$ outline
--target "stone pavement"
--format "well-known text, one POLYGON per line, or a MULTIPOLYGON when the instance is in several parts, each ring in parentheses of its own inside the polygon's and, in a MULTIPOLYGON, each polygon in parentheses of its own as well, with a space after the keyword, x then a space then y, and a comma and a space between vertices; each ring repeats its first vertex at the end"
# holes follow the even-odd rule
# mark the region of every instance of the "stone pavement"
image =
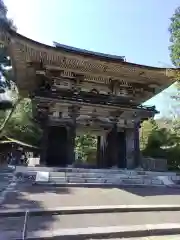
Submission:
MULTIPOLYGON (((28 230, 35 232, 40 230, 53 231, 57 229, 69 229, 82 228, 97 227, 120 226, 129 226, 149 224, 170 224, 179 223, 180 216, 180 212, 149 212, 135 213, 129 212, 131 213, 122 213, 88 214, 84 214, 62 215, 38 216, 33 216, 29 217, 28 224, 28 230)), ((7 230, 12 231, 19 231, 23 228, 24 217, 16 217, 12 218, 8 217, 9 218, 0 218, 0 228, 2 232, 7 230)))
MULTIPOLYGON (((9 209, 24 209, 38 208, 44 210, 48 208, 71 206, 83 206, 118 205, 136 205, 173 204, 180 204, 180 189, 162 188, 128 188, 124 189, 112 188, 84 188, 68 187, 36 186, 32 186, 24 184, 18 184, 15 191, 8 193, 4 202, 0 209, 0 210, 9 209)), ((180 217, 180 211, 174 212, 143 212, 135 213, 131 212, 125 213, 112 213, 90 214, 60 215, 30 217, 28 221, 28 230, 36 232, 40 230, 47 231, 52 231, 56 229, 69 229, 93 227, 124 226, 128 226, 148 224, 160 224, 179 223, 180 217)), ((5 218, 0 219, 0 230, 3 231, 10 230, 14 231, 21 230, 23 226, 24 218, 20 217, 21 218, 9 218, 5 220, 5 218)), ((159 236, 157 240, 162 240, 159 236)), ((151 240, 156 240, 152 238, 151 240)))
MULTIPOLYGON (((27 236, 31 236, 38 237, 34 239, 45 238, 55 236, 63 236, 65 240, 69 239, 68 236, 74 236, 76 237, 84 235, 84 238, 74 238, 83 240, 97 237, 100 239, 106 237, 110 238, 117 237, 128 237, 132 236, 137 237, 145 236, 154 235, 158 232, 160 234, 180 234, 180 224, 167 223, 155 224, 144 224, 142 217, 141 224, 132 224, 128 225, 124 224, 118 225, 119 222, 117 222, 120 217, 116 218, 116 225, 108 225, 111 223, 111 219, 106 218, 106 225, 98 221, 99 220, 98 215, 94 216, 94 219, 97 218, 96 222, 93 223, 91 218, 91 224, 89 224, 89 220, 84 226, 84 222, 88 218, 80 216, 74 216, 75 221, 72 222, 70 217, 64 221, 64 216, 60 217, 59 221, 55 222, 54 216, 52 219, 52 215, 48 220, 47 218, 37 217, 37 219, 33 217, 28 223, 27 236)), ((23 227, 23 219, 17 218, 11 219, 1 219, 0 228, 0 239, 2 234, 9 232, 14 234, 14 237, 19 238, 21 236, 23 227)), ((123 222, 123 218, 121 221, 123 222)))
POLYGON ((5 208, 37 208, 39 207, 45 209, 47 208, 69 206, 87 206, 110 205, 134 205, 167 204, 180 204, 180 189, 163 188, 157 187, 159 188, 128 188, 124 189, 112 188, 91 188, 61 187, 29 186, 21 185, 21 184, 17 186, 16 192, 9 193, 3 206, 5 208))

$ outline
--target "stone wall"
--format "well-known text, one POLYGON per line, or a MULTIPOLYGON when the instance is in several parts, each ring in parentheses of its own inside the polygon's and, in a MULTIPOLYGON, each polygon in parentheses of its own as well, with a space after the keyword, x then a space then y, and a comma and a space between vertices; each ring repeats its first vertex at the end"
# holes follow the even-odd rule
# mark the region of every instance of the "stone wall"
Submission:
POLYGON ((161 159, 146 157, 142 157, 142 161, 141 161, 143 169, 145 170, 156 171, 167 171, 167 160, 165 159, 161 159))

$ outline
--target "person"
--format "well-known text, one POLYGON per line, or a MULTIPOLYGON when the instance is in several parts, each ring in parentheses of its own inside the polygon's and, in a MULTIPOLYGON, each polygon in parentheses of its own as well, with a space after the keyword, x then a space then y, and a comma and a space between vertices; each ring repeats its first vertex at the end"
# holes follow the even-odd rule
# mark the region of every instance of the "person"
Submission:
POLYGON ((16 165, 17 164, 15 156, 14 157, 11 151, 10 155, 9 160, 10 158, 9 163, 9 165, 16 165))
POLYGON ((21 166, 22 165, 24 165, 25 161, 25 155, 26 154, 22 153, 20 159, 21 166))

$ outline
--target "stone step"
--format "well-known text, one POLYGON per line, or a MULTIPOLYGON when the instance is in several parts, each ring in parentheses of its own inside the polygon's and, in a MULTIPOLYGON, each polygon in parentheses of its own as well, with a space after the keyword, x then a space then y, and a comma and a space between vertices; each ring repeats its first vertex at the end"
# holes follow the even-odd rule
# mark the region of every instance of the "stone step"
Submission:
MULTIPOLYGON (((45 239, 48 237, 54 239, 51 237, 59 236, 58 240, 59 239, 73 239, 87 239, 98 238, 129 237, 138 237, 154 235, 176 234, 180 234, 180 226, 179 222, 180 216, 180 212, 160 212, 154 213, 148 212, 149 213, 140 212, 137 218, 137 213, 126 213, 86 214, 61 215, 29 217, 28 222, 28 232, 27 236, 32 238, 25 238, 28 239, 45 239)), ((7 219, 0 219, 0 224, 1 234, 9 232, 16 234, 13 238, 19 239, 22 233, 21 231, 23 226, 24 218, 12 218, 8 217, 7 219)))
MULTIPOLYGON (((172 212, 179 211, 180 213, 180 205, 164 205, 160 204, 158 205, 111 205, 89 206, 70 206, 64 207, 48 208, 44 209, 40 208, 30 208, 28 211, 29 216, 48 216, 57 215, 86 214, 98 214, 113 213, 117 214, 118 213, 128 213, 143 212, 141 213, 150 212, 172 212)), ((0 212, 0 216, 1 218, 10 217, 24 217, 27 210, 25 209, 10 209, 8 210, 1 210, 0 212)))
POLYGON ((49 182, 57 183, 60 182, 77 183, 105 183, 122 184, 137 184, 154 185, 164 185, 163 181, 160 179, 152 179, 134 178, 124 178, 126 177, 120 178, 112 178, 114 177, 108 178, 109 177, 103 178, 104 177, 100 178, 92 177, 91 178, 78 176, 74 177, 70 176, 71 177, 51 177, 49 178, 49 182))
MULTIPOLYGON (((139 178, 140 179, 157 179, 160 177, 156 176, 157 177, 146 175, 137 175, 131 176, 124 174, 108 174, 100 173, 102 174, 98 173, 58 173, 52 172, 54 173, 49 173, 50 177, 73 177, 90 178, 115 178, 119 179, 124 178, 135 179, 139 178)), ((164 178, 168 178, 166 177, 161 177, 164 178)))
MULTIPOLYGON (((47 173, 48 177, 46 182, 55 183, 87 183, 98 184, 108 183, 125 185, 130 184, 138 185, 136 184, 145 185, 158 185, 162 186, 163 185, 173 187, 171 186, 176 185, 176 182, 171 180, 172 177, 166 176, 162 176, 140 175, 130 175, 113 173, 109 172, 108 174, 96 172, 85 172, 86 169, 84 169, 84 172, 45 172, 43 173, 47 173)), ((26 180, 34 181, 36 178, 37 172, 38 174, 42 171, 34 171, 30 170, 32 171, 18 172, 16 170, 16 175, 18 179, 22 179, 22 181, 28 181, 26 180)), ((77 170, 76 168, 75 171, 77 170)))
POLYGON ((115 169, 93 169, 73 168, 61 168, 37 167, 31 167, 17 166, 16 169, 17 172, 24 172, 31 171, 35 172, 40 171, 46 171, 50 173, 50 176, 52 173, 52 176, 56 176, 65 174, 66 175, 73 174, 92 175, 96 174, 97 175, 95 176, 100 175, 100 178, 103 175, 115 175, 134 177, 140 176, 145 177, 155 178, 161 176, 165 176, 172 180, 177 181, 175 180, 180 180, 180 176, 174 172, 154 172, 139 170, 135 170, 115 169))

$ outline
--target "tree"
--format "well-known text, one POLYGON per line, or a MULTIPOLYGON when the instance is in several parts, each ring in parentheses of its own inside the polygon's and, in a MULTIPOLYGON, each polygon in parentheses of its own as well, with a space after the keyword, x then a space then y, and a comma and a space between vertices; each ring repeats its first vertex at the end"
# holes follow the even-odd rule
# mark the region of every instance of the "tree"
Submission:
MULTIPOLYGON (((32 119, 32 108, 30 99, 24 99, 19 95, 18 90, 14 81, 13 77, 11 64, 11 60, 7 53, 7 48, 1 44, 0 49, 0 138, 4 136, 12 137, 19 140, 24 141, 33 145, 39 145, 39 139, 41 136, 41 129, 36 125, 32 119), (3 98, 1 102, 2 94, 6 95, 10 92, 10 100, 13 104, 10 109, 7 109, 7 105, 3 110, 1 106, 4 102, 3 98)), ((0 19, 1 23, 6 25, 14 30, 16 30, 15 26, 12 20, 7 18, 7 9, 3 1, 4 0, 0 0, 0 19)))
MULTIPOLYGON (((18 95, 18 91, 13 82, 13 78, 11 64, 10 58, 8 55, 7 51, 7 47, 6 47, 2 45, 0 47, 0 97, 1 95, 0 102, 0 111, 4 113, 1 113, 1 117, 0 136, 2 136, 3 132, 6 127, 8 122, 16 109, 17 106, 21 100, 18 95), (9 103, 9 105, 6 104, 9 103)), ((0 18, 1 24, 5 24, 6 25, 10 28, 14 28, 13 22, 9 19, 7 17, 7 9, 3 1, 4 0, 0 0, 0 18)))
POLYGON ((42 135, 42 132, 38 125, 31 119, 33 118, 32 111, 32 104, 30 99, 26 98, 21 100, 19 104, 17 106, 13 114, 9 120, 6 127, 3 132, 3 135, 5 135, 33 145, 39 146, 40 142, 40 139, 42 135))
MULTIPOLYGON (((175 84, 177 92, 171 95, 173 96, 171 96, 175 101, 175 103, 173 107, 173 111, 175 115, 175 118, 179 118, 179 108, 180 90, 180 5, 175 11, 172 17, 171 16, 171 21, 169 29, 170 35, 170 40, 171 44, 169 48, 170 50, 170 54, 171 60, 173 64, 177 69, 177 71, 175 75, 176 85, 175 84)), ((179 124, 176 123, 176 129, 179 124)))
POLYGON ((180 83, 180 70, 179 72, 180 64, 180 7, 178 7, 175 11, 172 17, 171 16, 171 21, 169 29, 170 35, 170 41, 171 43, 170 48, 169 46, 171 60, 175 67, 178 68, 177 73, 175 76, 175 77, 177 81, 176 85, 178 92, 179 93, 174 95, 176 96, 172 96, 174 99, 179 100, 180 96, 179 97, 180 83))
POLYGON ((180 119, 159 119, 155 121, 154 119, 151 119, 142 123, 140 138, 142 154, 145 156, 156 158, 162 158, 167 159, 168 167, 169 169, 174 170, 179 170, 180 168, 180 132, 179 128, 180 124, 180 119))
POLYGON ((97 137, 88 133, 87 134, 81 135, 76 137, 76 151, 84 163, 85 162, 87 161, 89 156, 91 155, 91 156, 96 152, 97 146, 97 137))
MULTIPOLYGON (((2 75, 1 76, 1 85, 2 87, 6 87, 6 86, 10 87, 10 81, 12 81, 12 77, 11 64, 10 58, 7 53, 7 47, 6 47, 2 45, 0 47, 0 71, 2 75)), ((7 18, 7 9, 3 1, 4 0, 0 0, 0 18, 1 24, 5 24, 6 25, 10 28, 14 30, 16 30, 16 29, 15 25, 14 25, 12 20, 7 18)))
POLYGON ((152 131, 157 129, 158 128, 155 120, 154 119, 150 119, 148 120, 143 122, 140 130, 140 146, 141 150, 144 150, 146 147, 147 146, 149 137, 152 133, 152 131))
POLYGON ((170 40, 172 44, 171 43, 170 50, 170 54, 172 62, 176 67, 180 67, 180 7, 178 7, 173 15, 171 19, 171 23, 169 29, 171 35, 170 40))

